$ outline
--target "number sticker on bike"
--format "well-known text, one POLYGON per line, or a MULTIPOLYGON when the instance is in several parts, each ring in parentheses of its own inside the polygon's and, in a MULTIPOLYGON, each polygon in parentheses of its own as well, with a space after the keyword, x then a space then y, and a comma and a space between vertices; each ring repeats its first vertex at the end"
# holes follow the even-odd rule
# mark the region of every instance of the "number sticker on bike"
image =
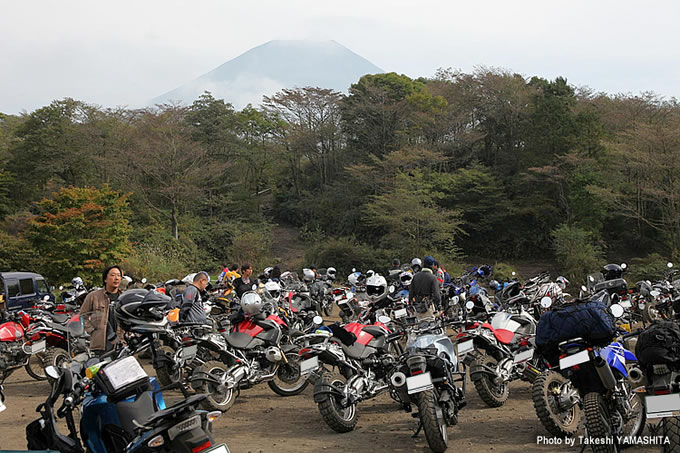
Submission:
POLYGON ((423 391, 428 390, 433 388, 431 377, 429 372, 427 372, 422 374, 406 378, 407 390, 408 394, 418 393, 423 391))
POLYGON ((565 357, 560 359, 559 363, 560 365, 560 369, 566 369, 572 367, 576 365, 590 361, 589 350, 584 350, 580 352, 570 356, 565 357))
POLYGON ((647 413, 647 418, 659 418, 680 416, 680 394, 675 394, 648 396, 645 397, 645 402, 647 413))
POLYGON ((515 364, 521 363, 532 359, 534 354, 534 350, 533 348, 526 351, 520 353, 515 356, 513 360, 515 364))
POLYGON ((180 352, 180 357, 184 359, 187 359, 195 357, 197 353, 197 345, 194 345, 183 348, 180 352))
POLYGON ((404 308, 397 310, 394 311, 394 317, 397 318, 402 318, 406 316, 407 314, 407 310, 404 308))
POLYGON ((221 444, 219 445, 214 447, 206 450, 203 450, 204 453, 230 453, 230 451, 227 446, 226 444, 221 444))
POLYGON ((471 339, 458 344, 457 347, 458 355, 461 356, 473 350, 474 348, 474 340, 471 339))
POLYGON ((315 370, 319 367, 319 361, 317 356, 305 360, 301 362, 300 363, 300 369, 302 375, 307 374, 315 370))

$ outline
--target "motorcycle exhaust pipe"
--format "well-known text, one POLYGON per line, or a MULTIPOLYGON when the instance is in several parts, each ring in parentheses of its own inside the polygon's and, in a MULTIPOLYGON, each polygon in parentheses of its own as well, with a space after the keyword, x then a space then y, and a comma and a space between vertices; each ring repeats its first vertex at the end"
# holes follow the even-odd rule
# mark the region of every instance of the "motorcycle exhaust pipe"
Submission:
POLYGON ((404 373, 400 372, 396 372, 391 376, 390 380, 392 385, 396 388, 404 386, 406 382, 406 377, 404 373))
POLYGON ((629 373, 629 378, 631 382, 637 385, 641 385, 643 381, 644 377, 642 370, 638 367, 634 366, 630 368, 629 373))
POLYGON ((610 390, 614 388, 616 384, 616 380, 609 365, 602 357, 599 356, 594 359, 595 368, 606 390, 610 390))

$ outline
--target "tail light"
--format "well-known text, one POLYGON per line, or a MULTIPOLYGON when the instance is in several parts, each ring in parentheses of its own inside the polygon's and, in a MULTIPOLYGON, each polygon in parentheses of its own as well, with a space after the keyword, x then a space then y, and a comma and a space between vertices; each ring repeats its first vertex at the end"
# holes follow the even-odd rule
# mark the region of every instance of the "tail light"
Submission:
POLYGON ((204 450, 205 450, 211 446, 211 442, 209 440, 206 442, 196 447, 192 448, 192 453, 198 453, 204 450))

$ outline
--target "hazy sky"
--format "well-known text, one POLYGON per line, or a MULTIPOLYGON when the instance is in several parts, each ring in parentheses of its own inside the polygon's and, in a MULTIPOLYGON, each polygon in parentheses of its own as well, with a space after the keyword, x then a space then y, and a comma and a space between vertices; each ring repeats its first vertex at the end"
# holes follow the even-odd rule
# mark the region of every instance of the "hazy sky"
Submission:
POLYGON ((680 97, 680 1, 583 1, 553 2, 545 0, 390 1, 360 0, 327 1, 321 0, 250 1, 206 0, 183 1, 155 0, 78 1, 74 0, 0 0, 0 112, 13 113, 33 110, 65 96, 105 106, 127 105, 134 108, 207 72, 255 46, 274 39, 333 39, 386 70, 414 76, 432 76, 438 67, 452 67, 468 72, 481 65, 507 68, 526 76, 567 77, 570 83, 612 93, 637 93, 651 90, 667 97, 680 97))

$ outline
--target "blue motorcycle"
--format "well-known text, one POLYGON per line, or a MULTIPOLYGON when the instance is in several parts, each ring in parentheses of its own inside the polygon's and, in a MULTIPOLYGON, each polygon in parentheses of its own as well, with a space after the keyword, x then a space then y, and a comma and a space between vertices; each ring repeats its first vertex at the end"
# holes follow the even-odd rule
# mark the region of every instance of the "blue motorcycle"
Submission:
MULTIPOLYGON (((639 394, 633 391, 627 362, 637 361, 635 355, 624 348, 623 344, 616 341, 604 347, 599 347, 579 337, 559 343, 559 368, 561 374, 570 380, 573 386, 578 392, 585 419, 586 435, 583 442, 590 445, 594 453, 611 453, 618 452, 622 446, 641 433, 644 428, 646 417, 642 399, 639 394)), ((616 307, 623 311, 620 306, 612 305, 612 312, 616 311, 616 307)))
POLYGON ((221 413, 198 410, 198 404, 208 396, 202 394, 190 396, 185 393, 185 398, 167 407, 156 379, 150 378, 134 357, 130 356, 110 362, 102 362, 88 367, 84 377, 78 370, 47 368, 46 372, 53 380, 52 390, 46 401, 37 408, 42 417, 29 424, 26 430, 29 449, 54 449, 66 453, 80 453, 84 451, 81 445, 81 437, 86 452, 101 453, 149 453, 153 452, 212 453, 229 453, 225 444, 213 446, 212 423, 221 413), (55 416, 66 419, 69 435, 62 435, 57 429, 55 416), (82 406, 79 437, 72 411, 82 406), (59 397, 63 397, 63 403, 56 413, 54 409, 59 397))

